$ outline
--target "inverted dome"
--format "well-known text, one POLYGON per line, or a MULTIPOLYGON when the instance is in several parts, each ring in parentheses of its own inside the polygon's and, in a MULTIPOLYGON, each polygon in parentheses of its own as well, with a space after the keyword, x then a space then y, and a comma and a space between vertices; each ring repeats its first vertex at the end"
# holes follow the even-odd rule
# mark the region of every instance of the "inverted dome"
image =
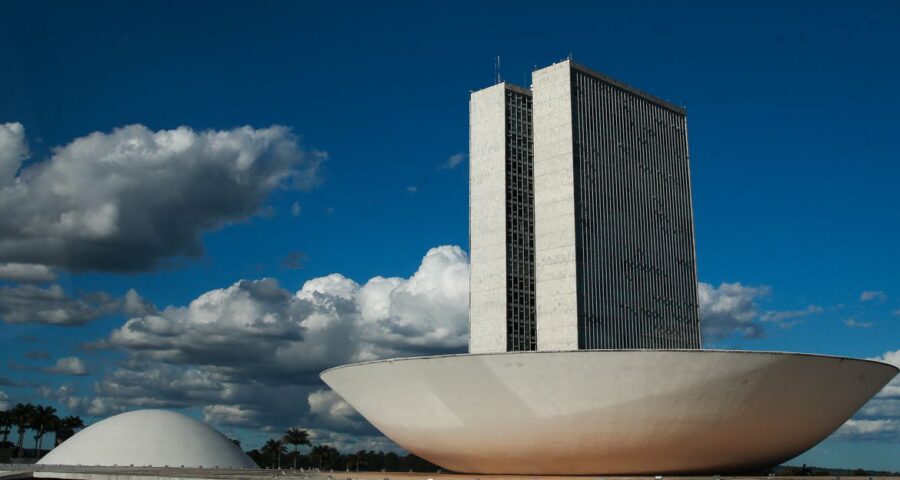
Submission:
POLYGON ((232 441, 211 427, 194 419, 178 413, 162 410, 137 410, 113 416, 88 427, 73 436, 52 450, 37 463, 48 465, 123 466, 186 467, 255 469, 257 465, 232 441))

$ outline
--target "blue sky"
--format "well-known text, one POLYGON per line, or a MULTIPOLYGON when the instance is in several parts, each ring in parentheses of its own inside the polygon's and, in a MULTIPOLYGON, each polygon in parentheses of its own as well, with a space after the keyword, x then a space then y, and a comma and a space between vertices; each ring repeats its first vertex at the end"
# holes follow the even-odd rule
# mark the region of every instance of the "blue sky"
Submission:
MULTIPOLYGON (((11 401, 43 402, 92 418, 146 405, 182 408, 255 446, 283 425, 261 415, 235 392, 247 376, 211 347, 188 357, 111 337, 132 315, 190 320, 183 307, 207 292, 230 287, 240 280, 274 279, 290 295, 314 278, 308 289, 339 296, 347 278, 361 286, 374 277, 399 277, 398 288, 452 276, 465 261, 459 250, 428 251, 446 245, 467 249, 467 162, 450 167, 449 158, 467 151, 468 91, 491 85, 498 54, 506 81, 527 85, 531 70, 567 57, 688 108, 699 279, 709 286, 708 320, 725 326, 706 346, 877 357, 900 350, 899 197, 900 109, 900 6, 890 2, 625 2, 619 3, 569 2, 553 6, 540 2, 367 3, 307 2, 129 2, 7 2, 0 17, 0 124, 28 147, 16 172, 31 179, 29 194, 0 196, 0 233, 21 242, 0 252, 0 263, 47 264, 57 278, 40 282, 0 278, 0 391, 11 401), (239 152, 265 152, 254 175, 213 188, 207 203, 201 186, 216 185, 220 157, 213 153, 189 169, 192 157, 172 154, 167 181, 146 180, 135 191, 119 189, 99 159, 103 151, 183 126, 185 142, 211 146, 216 132, 239 152), (146 232, 126 225, 166 221, 179 212, 195 212, 184 239, 148 240, 146 232), (79 224, 95 230, 63 233, 35 222, 37 218, 62 218, 65 211, 87 213, 79 224), (34 319, 57 309, 80 318, 68 327, 34 319), (199 378, 210 395, 187 396, 170 391, 199 378), (47 248, 29 249, 35 232, 58 232, 47 248), (40 190, 69 185, 80 191, 56 198, 40 190), (103 224, 103 205, 118 209, 117 224, 103 224), (146 308, 126 308, 124 297, 131 288, 146 308), (52 368, 59 358, 77 358, 81 368, 52 368), (59 284, 65 298, 46 293, 59 284), (152 381, 136 374, 153 371, 152 381)), ((282 376, 270 381, 273 391, 300 396, 290 422, 316 430, 323 441, 388 448, 374 430, 353 418, 333 418, 335 400, 317 384, 289 379, 310 376, 327 360, 292 369, 280 364, 262 364, 282 376)), ((883 407, 862 420, 885 421, 875 435, 846 430, 803 456, 796 463, 900 470, 900 407, 883 397, 883 407)), ((246 293, 253 308, 289 318, 296 307, 261 302, 265 286, 221 292, 218 306, 246 293)), ((423 307, 437 321, 458 326, 463 310, 442 308, 444 299, 419 299, 427 305, 392 305, 407 314, 423 307)), ((410 343, 390 349, 378 343, 335 358, 417 353, 410 343)), ((460 350, 459 335, 435 340, 434 351, 460 350)), ((144 178, 157 167, 119 173, 144 178)), ((422 338, 436 338, 426 325, 420 325, 422 338)))

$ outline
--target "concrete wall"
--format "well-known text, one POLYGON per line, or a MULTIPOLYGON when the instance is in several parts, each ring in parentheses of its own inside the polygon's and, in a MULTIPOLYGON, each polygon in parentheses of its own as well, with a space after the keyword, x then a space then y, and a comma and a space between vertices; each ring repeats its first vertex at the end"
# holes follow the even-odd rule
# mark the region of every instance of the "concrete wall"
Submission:
POLYGON ((451 471, 484 474, 564 475, 647 475, 763 471, 799 454, 828 436, 894 377, 898 369, 888 364, 846 358, 782 353, 718 351, 585 350, 565 352, 527 352, 400 359, 338 367, 321 373, 321 378, 367 420, 403 448, 451 471))
POLYGON ((536 302, 538 350, 567 350, 578 349, 578 303, 576 257, 576 234, 573 159, 573 136, 571 90, 571 71, 569 62, 562 62, 532 73, 534 137, 535 253, 536 302))
POLYGON ((503 83, 472 93, 470 99, 470 128, 469 163, 470 167, 469 196, 471 273, 470 280, 470 309, 469 352, 506 352, 506 255, 505 108, 505 87, 503 83))

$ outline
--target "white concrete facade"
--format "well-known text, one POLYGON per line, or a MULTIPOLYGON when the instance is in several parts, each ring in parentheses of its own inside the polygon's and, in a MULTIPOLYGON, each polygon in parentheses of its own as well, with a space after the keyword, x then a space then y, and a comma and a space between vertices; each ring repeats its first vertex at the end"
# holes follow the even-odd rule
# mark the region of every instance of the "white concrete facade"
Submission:
POLYGON ((506 182, 505 175, 506 153, 506 96, 506 87, 504 82, 473 93, 470 99, 469 161, 470 165, 469 198, 470 252, 471 263, 470 278, 470 306, 469 351, 473 353, 494 352, 505 352, 507 347, 506 306, 507 297, 506 254, 506 182))
POLYGON ((529 352, 394 359, 333 368, 322 373, 321 378, 364 417, 403 448, 449 470, 468 473, 538 475, 642 475, 759 472, 794 457, 830 435, 897 374, 898 368, 884 363, 840 357, 769 352, 686 350, 593 350, 561 352, 529 352))
POLYGON ((211 427, 194 419, 172 411, 150 409, 127 412, 105 419, 82 430, 52 450, 37 463, 44 465, 127 466, 257 469, 257 465, 232 441, 211 427))
POLYGON ((576 250, 575 198, 573 160, 573 134, 571 90, 571 69, 568 60, 533 72, 532 79, 534 135, 535 263, 537 328, 537 350, 578 350, 578 306, 576 250))

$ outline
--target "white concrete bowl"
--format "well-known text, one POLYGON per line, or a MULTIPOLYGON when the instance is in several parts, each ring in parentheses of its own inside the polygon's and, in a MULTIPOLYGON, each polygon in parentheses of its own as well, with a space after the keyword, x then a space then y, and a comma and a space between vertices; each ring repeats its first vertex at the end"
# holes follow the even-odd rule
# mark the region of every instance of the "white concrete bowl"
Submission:
POLYGON ((458 472, 490 474, 566 475, 668 474, 744 472, 769 468, 804 452, 831 434, 897 374, 897 367, 873 361, 817 355, 715 350, 673 351, 632 350, 504 353, 425 357, 379 361, 342 366, 323 371, 321 378, 372 424, 405 449, 447 469, 458 472))

